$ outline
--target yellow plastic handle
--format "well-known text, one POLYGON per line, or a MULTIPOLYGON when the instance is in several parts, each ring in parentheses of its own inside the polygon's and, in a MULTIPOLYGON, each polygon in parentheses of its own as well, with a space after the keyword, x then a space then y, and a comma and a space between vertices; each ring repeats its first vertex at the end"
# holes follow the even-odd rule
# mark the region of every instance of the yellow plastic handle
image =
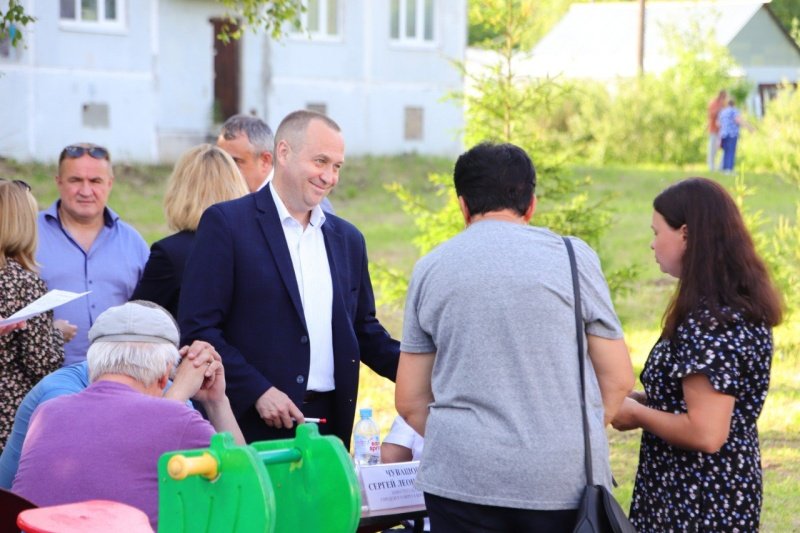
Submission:
POLYGON ((195 457, 187 457, 183 455, 176 455, 170 458, 167 467, 168 474, 175 480, 181 480, 191 475, 201 475, 209 479, 213 479, 217 477, 218 473, 218 462, 210 453, 204 452, 201 456, 195 457))

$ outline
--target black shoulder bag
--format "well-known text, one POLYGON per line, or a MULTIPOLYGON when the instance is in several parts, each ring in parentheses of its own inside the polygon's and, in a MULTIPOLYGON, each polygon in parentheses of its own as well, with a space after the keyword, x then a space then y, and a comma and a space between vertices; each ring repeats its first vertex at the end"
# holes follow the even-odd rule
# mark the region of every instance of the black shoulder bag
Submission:
POLYGON ((581 395, 580 399, 582 412, 585 455, 585 464, 586 486, 580 501, 574 533, 636 533, 635 529, 616 500, 606 487, 594 484, 593 476, 590 435, 586 404, 583 329, 579 280, 575 256, 572 244, 568 238, 563 237, 569 256, 573 285, 575 312, 575 321, 580 375, 581 395))

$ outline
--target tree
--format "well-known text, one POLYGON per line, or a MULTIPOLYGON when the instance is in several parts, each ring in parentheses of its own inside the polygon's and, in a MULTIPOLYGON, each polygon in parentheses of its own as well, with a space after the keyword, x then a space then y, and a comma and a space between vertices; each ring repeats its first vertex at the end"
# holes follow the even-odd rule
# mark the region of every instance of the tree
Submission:
POLYGON ((8 0, 8 7, 4 10, 0 7, 0 40, 10 39, 12 46, 16 46, 22 40, 23 36, 22 29, 36 19, 26 14, 24 8, 19 2, 19 0, 8 0))
POLYGON ((236 39, 240 38, 244 29, 249 28, 255 31, 259 29, 267 31, 273 39, 279 39, 283 34, 283 24, 290 21, 295 28, 299 28, 299 15, 306 10, 303 0, 216 0, 230 10, 227 17, 231 22, 230 26, 224 25, 221 34, 217 37, 226 42, 231 38, 236 39))
MULTIPOLYGON (((580 237, 597 249, 601 236, 611 224, 611 214, 605 206, 606 197, 591 198, 586 190, 591 179, 566 177, 562 171, 563 162, 570 158, 572 147, 550 135, 555 113, 572 87, 552 80, 537 80, 526 77, 519 72, 519 64, 542 31, 537 22, 539 11, 545 4, 539 0, 485 0, 478 10, 471 11, 471 24, 480 25, 487 37, 480 43, 487 49, 489 60, 481 69, 468 71, 464 63, 455 63, 466 79, 465 90, 450 96, 464 105, 466 117, 464 141, 469 146, 485 141, 516 144, 529 154, 537 170, 537 196, 541 201, 533 222, 557 232, 580 237)), ((457 233, 464 227, 450 176, 435 173, 428 178, 436 189, 440 203, 433 207, 404 187, 395 184, 388 186, 401 202, 404 211, 411 216, 418 231, 414 243, 421 256, 457 233)), ((381 304, 397 305, 402 303, 408 282, 406 274, 397 270, 377 267, 373 279, 378 288, 381 304)), ((609 275, 609 285, 614 289, 624 289, 635 273, 635 267, 609 275)))
POLYGON ((727 49, 718 43, 707 21, 692 20, 685 31, 679 31, 674 27, 664 27, 666 46, 674 63, 660 74, 648 73, 636 80, 622 80, 597 104, 601 109, 589 109, 590 117, 597 117, 592 121, 586 123, 594 140, 590 148, 594 160, 602 162, 613 161, 627 163, 653 162, 680 165, 703 160, 707 138, 705 118, 708 100, 722 89, 727 89, 730 94, 748 94, 749 87, 740 88, 747 82, 732 77, 731 72, 735 71, 735 62, 727 49))
POLYGON ((574 0, 541 0, 537 2, 522 0, 469 0, 468 14, 469 18, 468 42, 471 46, 490 49, 495 49, 499 41, 505 38, 498 17, 509 16, 515 18, 518 24, 527 26, 524 37, 518 44, 520 49, 527 50, 536 44, 551 28, 567 10, 574 0))
MULTIPOLYGON (((226 42, 232 38, 236 39, 240 38, 244 30, 249 28, 255 31, 260 29, 267 32, 275 39, 280 38, 283 34, 284 23, 291 22, 296 29, 299 25, 299 16, 305 9, 303 0, 215 0, 228 10, 226 17, 231 23, 223 26, 222 31, 218 37, 226 42)), ((8 0, 8 7, 4 10, 0 7, 0 39, 11 38, 11 43, 15 46, 23 42, 23 29, 35 22, 35 17, 28 15, 19 0, 8 0)))

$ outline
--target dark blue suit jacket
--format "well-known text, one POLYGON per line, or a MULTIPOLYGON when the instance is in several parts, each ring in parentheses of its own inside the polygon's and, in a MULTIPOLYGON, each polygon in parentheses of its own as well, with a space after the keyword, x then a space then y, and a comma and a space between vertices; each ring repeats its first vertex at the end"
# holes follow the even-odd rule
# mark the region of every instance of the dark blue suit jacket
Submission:
MULTIPOLYGON (((301 410, 309 372, 310 356, 308 333, 288 246, 269 187, 237 200, 215 205, 206 210, 201 220, 185 270, 179 308, 179 319, 183 344, 199 339, 212 343, 221 355, 225 366, 228 396, 247 441, 289 437, 293 431, 271 429, 260 418, 254 406, 257 399, 272 385, 285 392, 301 410)), ((355 413, 360 360, 380 374, 394 381, 399 355, 399 343, 392 339, 377 319, 363 235, 351 224, 329 213, 322 228, 331 272, 333 289, 332 326, 336 412, 334 432, 348 446, 355 413)))
POLYGON ((149 258, 146 264, 141 278, 130 299, 135 300, 146 300, 154 302, 165 308, 177 319, 179 298, 185 264, 196 232, 188 231, 182 231, 156 242, 152 245, 149 258))

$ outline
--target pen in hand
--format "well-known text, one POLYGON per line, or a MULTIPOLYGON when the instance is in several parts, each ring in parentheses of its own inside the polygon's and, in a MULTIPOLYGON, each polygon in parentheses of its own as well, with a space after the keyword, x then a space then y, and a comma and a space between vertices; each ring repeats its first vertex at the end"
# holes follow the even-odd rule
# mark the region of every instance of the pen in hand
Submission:
MULTIPOLYGON (((325 418, 319 418, 305 417, 304 421, 306 422, 304 423, 315 423, 322 424, 327 423, 327 419, 325 418)), ((291 419, 296 422, 297 420, 294 418, 291 419)))

